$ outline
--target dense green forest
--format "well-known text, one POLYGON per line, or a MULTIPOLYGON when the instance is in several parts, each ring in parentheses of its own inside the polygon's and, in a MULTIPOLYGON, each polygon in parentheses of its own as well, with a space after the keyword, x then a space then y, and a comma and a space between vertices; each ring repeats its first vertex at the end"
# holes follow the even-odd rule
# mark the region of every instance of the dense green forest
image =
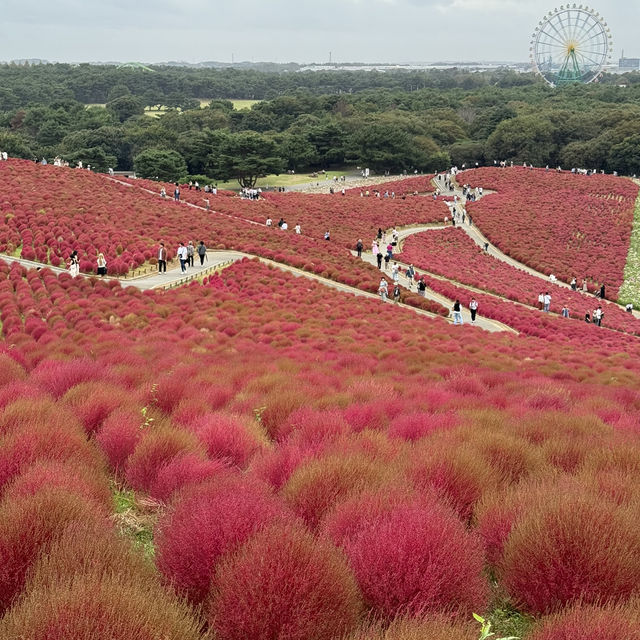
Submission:
POLYGON ((620 76, 609 76, 600 84, 551 89, 532 75, 504 71, 473 73, 456 70, 413 72, 341 72, 267 73, 249 70, 221 69, 156 68, 152 71, 92 65, 1 65, 0 70, 0 148, 13 156, 35 158, 60 156, 72 163, 81 160, 99 170, 136 168, 141 174, 173 180, 191 175, 219 180, 270 173, 358 165, 378 170, 434 171, 455 164, 492 163, 497 160, 600 169, 628 174, 640 174, 640 74, 626 74, 622 88, 620 76), (230 99, 262 99, 250 109, 234 110, 230 99), (156 119, 144 114, 145 106, 162 105, 169 109, 156 119), (199 107, 204 98, 209 106, 199 107))

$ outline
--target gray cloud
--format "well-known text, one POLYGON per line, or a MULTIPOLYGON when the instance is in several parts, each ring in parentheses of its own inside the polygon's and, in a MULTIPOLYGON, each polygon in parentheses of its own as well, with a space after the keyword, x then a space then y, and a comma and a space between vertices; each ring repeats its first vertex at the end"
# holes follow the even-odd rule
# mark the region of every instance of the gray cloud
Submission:
MULTIPOLYGON (((395 62, 474 59, 493 60, 527 60, 531 32, 539 20, 553 5, 541 5, 538 0, 318 0, 241 0, 218 2, 203 0, 114 0, 107 2, 75 0, 3 0, 3 17, 0 27, 1 54, 4 59, 36 57, 64 61, 124 60, 156 61, 171 60, 230 60, 232 53, 236 60, 325 61, 332 50, 334 61, 388 61, 395 62)), ((640 55, 640 45, 635 37, 634 26, 640 18, 640 3, 623 0, 609 0, 601 6, 594 5, 606 18, 614 35, 615 56, 624 48, 627 55, 640 55)))

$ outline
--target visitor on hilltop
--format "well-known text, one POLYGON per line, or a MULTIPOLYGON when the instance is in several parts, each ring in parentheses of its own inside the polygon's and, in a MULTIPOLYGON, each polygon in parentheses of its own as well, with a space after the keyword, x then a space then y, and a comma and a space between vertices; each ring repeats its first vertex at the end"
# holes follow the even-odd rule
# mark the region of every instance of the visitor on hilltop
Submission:
POLYGON ((426 284, 424 280, 424 278, 421 278, 418 283, 418 294, 423 297, 425 297, 426 288, 426 284))
POLYGON ((374 238, 374 240, 372 243, 372 251, 373 255, 377 255, 379 249, 377 241, 374 238))
POLYGON ((299 235, 301 234, 301 225, 298 223, 297 223, 294 229, 296 234, 299 235))
POLYGON ((541 292, 538 297, 538 305, 540 310, 543 310, 544 306, 544 294, 545 293, 541 292))
POLYGON ((478 303, 475 298, 472 297, 471 302, 470 300, 469 308, 471 316, 471 320, 472 324, 475 323, 477 313, 478 309, 478 303))
POLYGON ((582 291, 583 293, 587 293, 588 292, 587 281, 585 277, 582 282, 582 291))
POLYGON ((382 240, 383 235, 383 231, 382 228, 379 228, 378 230, 377 237, 378 241, 382 240))
POLYGON ((160 196, 164 199, 166 199, 167 196, 165 187, 162 187, 160 191, 160 196))
POLYGON ((489 242, 485 242, 484 245, 484 250, 487 254, 489 250, 489 242))
POLYGON ((378 292, 383 302, 387 300, 388 290, 388 284, 385 278, 382 278, 380 282, 378 292))
POLYGON ((330 241, 330 232, 331 231, 327 230, 324 235, 324 240, 329 241, 330 241))
POLYGON ((391 255, 388 253, 387 252, 384 256, 384 270, 387 271, 388 269, 388 265, 391 258, 391 255))
POLYGON ((551 298, 552 298, 548 291, 546 292, 544 296, 544 307, 543 311, 548 313, 550 309, 551 298))
POLYGON ((387 254, 390 260, 393 256, 393 247, 391 243, 390 242, 387 246, 387 254))
POLYGON ((195 248, 193 242, 194 241, 189 241, 187 248, 187 258, 188 266, 192 267, 194 266, 194 262, 195 248))
MULTIPOLYGON (((360 258, 362 257, 363 243, 361 239, 358 239, 357 243, 356 244, 357 257, 360 258)), ((374 245, 377 249, 377 247, 374 241, 374 245)))
POLYGON ((177 255, 180 263, 181 272, 186 274, 186 266, 188 259, 187 249, 185 245, 180 241, 179 246, 177 251, 177 255))
POLYGON ((278 222, 278 227, 281 228, 282 228, 283 222, 284 224, 284 218, 283 220, 282 216, 278 222))
POLYGON ((97 259, 97 275, 103 276, 107 274, 107 263, 105 257, 103 253, 99 253, 97 259))
POLYGON ((206 212, 210 210, 210 200, 207 198, 206 198, 202 200, 204 200, 206 212))
POLYGON ((393 265, 392 268, 392 278, 395 284, 399 281, 399 267, 396 261, 393 265))
POLYGON ((161 273, 166 272, 167 258, 167 251, 165 247, 164 243, 161 242, 159 246, 158 253, 158 271, 161 273))
POLYGON ((602 284, 600 288, 599 296, 601 299, 605 299, 605 284, 602 284))
POLYGON ((267 227, 271 227, 272 225, 272 218, 270 217, 268 217, 265 224, 266 224, 267 227))
POLYGON ((285 221, 284 220, 281 226, 281 230, 285 231, 288 230, 288 223, 285 221))
POLYGON ((461 310, 461 306, 460 302, 457 298, 452 308, 452 310, 454 325, 460 325, 464 324, 462 315, 461 310))
POLYGON ((401 293, 400 286, 397 282, 394 286, 393 292, 393 296, 394 304, 398 304, 400 297, 401 293))
POLYGON ((632 303, 628 303, 625 307, 625 310, 630 313, 634 312, 633 311, 633 305, 632 303))
POLYGON ((380 269, 382 268, 382 264, 383 256, 382 252, 378 251, 375 255, 376 255, 376 257, 378 269, 380 269))
POLYGON ((207 257, 207 249, 203 241, 200 241, 197 250, 200 260, 200 265, 203 266, 204 262, 207 257))
POLYGON ((561 314, 562 317, 565 318, 569 318, 570 316, 570 314, 569 307, 565 304, 562 309, 561 314))
POLYGON ((411 285, 414 279, 415 275, 415 270, 413 264, 410 264, 406 271, 406 276, 409 280, 411 285))
POLYGON ((571 289, 574 291, 578 290, 577 289, 577 281, 575 277, 573 277, 570 283, 571 289))
POLYGON ((178 184, 176 183, 174 191, 174 201, 179 202, 180 200, 180 189, 178 184))
POLYGON ((78 253, 75 249, 71 254, 68 265, 69 272, 72 278, 76 278, 79 274, 79 262, 78 253))

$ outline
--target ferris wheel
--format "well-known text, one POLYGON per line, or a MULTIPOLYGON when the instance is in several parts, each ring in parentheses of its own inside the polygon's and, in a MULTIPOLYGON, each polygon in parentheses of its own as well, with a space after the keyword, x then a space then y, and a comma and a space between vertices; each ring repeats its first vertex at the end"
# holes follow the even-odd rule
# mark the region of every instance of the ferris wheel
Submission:
POLYGON ((574 83, 590 83, 598 79, 612 55, 612 36, 607 24, 597 11, 586 6, 573 4, 561 6, 551 11, 541 20, 533 33, 530 50, 530 55, 533 67, 552 87, 574 83))

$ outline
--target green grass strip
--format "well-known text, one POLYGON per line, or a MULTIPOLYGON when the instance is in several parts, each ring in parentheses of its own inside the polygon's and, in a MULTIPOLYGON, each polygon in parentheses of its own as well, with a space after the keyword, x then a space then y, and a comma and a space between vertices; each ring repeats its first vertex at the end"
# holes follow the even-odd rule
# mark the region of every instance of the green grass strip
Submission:
POLYGON ((619 293, 619 303, 624 304, 632 303, 635 309, 640 308, 640 196, 639 194, 634 211, 634 221, 629 252, 624 273, 624 281, 619 293))

